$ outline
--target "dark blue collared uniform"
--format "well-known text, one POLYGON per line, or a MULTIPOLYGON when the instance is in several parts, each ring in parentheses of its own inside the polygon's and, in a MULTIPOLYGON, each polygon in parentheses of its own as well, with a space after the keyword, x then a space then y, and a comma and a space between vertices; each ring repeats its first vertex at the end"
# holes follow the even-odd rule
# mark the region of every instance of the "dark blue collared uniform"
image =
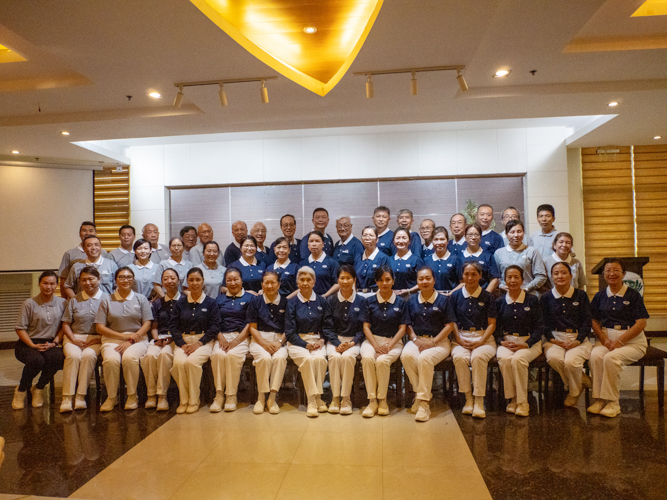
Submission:
POLYGON ((337 261, 331 257, 327 256, 320 262, 315 261, 309 262, 308 257, 301 262, 300 267, 307 266, 313 269, 316 275, 316 281, 313 290, 316 294, 321 295, 325 294, 333 285, 337 283, 337 276, 339 265, 337 261))
POLYGON ((307 343, 299 337, 299 334, 305 334, 310 333, 319 334, 323 338, 330 342, 338 341, 332 337, 333 328, 332 319, 330 308, 325 298, 317 294, 314 301, 310 301, 302 302, 298 295, 287 301, 287 310, 285 318, 285 332, 287 340, 293 345, 306 348, 307 343))
POLYGON ((408 301, 408 308, 412 327, 416 335, 435 337, 442 331, 446 324, 455 321, 448 316, 447 305, 448 298, 435 292, 436 296, 435 300, 432 304, 426 301, 419 303, 420 294, 412 295, 408 301))
POLYGON ((458 274, 460 266, 460 262, 456 254, 450 252, 448 259, 434 260, 433 257, 433 253, 424 259, 427 266, 433 270, 435 278, 435 289, 439 291, 448 291, 452 290, 458 286, 460 282, 458 274))
POLYGON ((463 268, 466 262, 475 261, 479 263, 482 267, 482 276, 478 284, 484 288, 486 288, 492 279, 500 278, 500 275, 496 261, 492 253, 483 250, 479 256, 471 255, 467 258, 462 252, 460 259, 460 264, 458 272, 459 281, 462 281, 463 268))
POLYGON ((484 331, 488 326, 488 318, 497 318, 497 309, 495 301, 489 292, 483 289, 477 298, 470 296, 467 299, 463 294, 463 289, 458 289, 450 295, 448 303, 449 310, 448 313, 450 318, 456 322, 459 330, 470 330, 474 328, 478 331, 484 331))
POLYGON ((169 335, 171 317, 173 316, 177 300, 172 300, 166 301, 164 297, 162 297, 152 302, 151 306, 153 314, 154 321, 157 322, 158 328, 158 335, 169 335))
POLYGON ((340 265, 347 264, 354 266, 355 261, 364 251, 363 245, 359 239, 353 236, 351 240, 346 245, 339 241, 335 244, 333 256, 334 258, 340 265))
POLYGON ((622 329, 628 329, 632 327, 638 319, 648 319, 649 315, 646 309, 641 295, 635 290, 628 287, 622 297, 615 296, 607 297, 606 288, 596 293, 591 303, 591 316, 604 327, 611 329, 618 325, 622 329))
POLYGON ((578 333, 577 338, 578 342, 583 342, 591 333, 591 328, 592 322, 591 317, 590 302, 585 291, 578 289, 574 289, 573 297, 569 298, 563 296, 557 299, 553 294, 553 290, 546 292, 542 295, 540 300, 545 328, 545 336, 549 339, 553 339, 552 331, 566 332, 570 330, 578 333))
POLYGON ((393 240, 394 232, 391 230, 387 230, 387 232, 378 238, 377 248, 388 256, 392 256, 395 249, 393 246, 393 240))
POLYGON ((496 299, 496 303, 498 314, 496 329, 494 333, 498 343, 504 340, 504 335, 511 335, 516 333, 521 337, 530 336, 525 343, 530 347, 540 341, 544 332, 544 325, 540 303, 538 297, 532 294, 525 294, 524 302, 520 303, 516 302, 508 305, 506 296, 502 296, 496 299))
POLYGON ((394 337, 397 333, 400 325, 411 325, 410 318, 407 302, 400 297, 394 295, 394 303, 386 302, 379 304, 377 294, 366 299, 366 307, 361 318, 364 323, 369 323, 371 331, 375 335, 390 338, 394 337))
MULTIPOLYGON (((334 243, 332 238, 329 234, 325 234, 324 242, 323 251, 327 256, 332 257, 333 255, 334 243)), ((305 235, 301 241, 300 248, 300 256, 302 261, 307 259, 311 254, 310 250, 308 248, 308 235, 305 235)))
POLYGON ((425 265, 422 259, 414 254, 412 254, 407 260, 392 258, 390 260, 390 265, 394 273, 394 289, 398 290, 411 288, 417 285, 417 274, 416 270, 425 265))
POLYGON ((242 253, 240 248, 236 246, 234 242, 232 242, 227 247, 224 252, 224 265, 228 266, 242 257, 242 253))
MULTIPOLYGON (((422 256, 422 244, 420 235, 416 232, 410 232, 410 240, 409 249, 414 256, 421 258, 422 256)), ((391 247, 392 251, 392 255, 395 255, 397 250, 394 244, 392 242, 391 247)))
MULTIPOLYGON (((255 257, 258 261, 264 264, 265 268, 273 262, 268 252, 263 252, 259 250, 257 250, 255 257)), ((269 250, 265 245, 264 249, 268 251, 269 250)))
MULTIPOLYGON (((300 252, 300 248, 302 240, 295 238, 295 243, 289 245, 290 249, 289 258, 293 263, 298 263, 302 260, 300 252)), ((274 240, 270 247, 269 256, 270 263, 276 262, 277 258, 275 254, 274 249, 276 244, 274 240)))
POLYGON ((490 252, 493 256, 496 250, 505 246, 504 241, 501 235, 492 230, 491 230, 485 235, 481 235, 480 242, 480 247, 486 251, 490 252))
POLYGON ((190 303, 187 296, 182 296, 177 302, 173 310, 173 314, 170 318, 170 325, 169 330, 172 336, 172 340, 180 347, 184 346, 185 342, 181 335, 193 333, 205 334, 198 340, 204 345, 215 339, 220 330, 220 313, 215 300, 208 296, 205 297, 201 304, 196 302, 190 303))
POLYGON ((377 291, 377 286, 374 275, 376 269, 383 266, 390 266, 390 257, 381 251, 379 251, 373 259, 369 259, 363 260, 363 253, 357 260, 355 264, 355 269, 357 276, 357 289, 360 290, 369 289, 367 290, 377 291))
POLYGON ((295 262, 290 261, 290 262, 285 268, 277 267, 275 262, 267 267, 267 271, 273 271, 279 274, 280 281, 280 288, 279 292, 281 296, 286 296, 297 290, 296 276, 300 266, 295 262))
POLYGON ((264 296, 254 296, 251 300, 246 313, 246 324, 255 323, 257 326, 257 330, 261 332, 266 332, 283 333, 284 329, 285 317, 287 305, 287 299, 281 296, 279 304, 267 303, 265 301, 264 296))
POLYGON ((247 309, 251 300, 255 296, 245 291, 241 297, 231 297, 226 294, 222 294, 217 297, 216 302, 218 306, 220 314, 220 332, 224 333, 241 332, 247 323, 246 321, 247 309))
POLYGON ((432 248, 427 248, 425 244, 422 244, 421 252, 421 256, 423 260, 426 260, 426 256, 427 257, 433 254, 436 251, 432 248))
POLYGON ((333 335, 337 339, 330 341, 335 347, 341 344, 336 336, 350 337, 354 337, 354 344, 359 345, 364 341, 362 314, 366 307, 366 300, 356 293, 352 303, 346 300, 340 302, 338 294, 334 294, 326 298, 331 311, 333 327, 333 335))
POLYGON ((265 264, 256 258, 257 265, 245 265, 238 260, 230 264, 228 268, 234 268, 239 270, 241 274, 244 289, 259 292, 261 288, 263 274, 266 268, 265 264))
POLYGON ((461 245, 454 243, 453 239, 448 242, 448 244, 447 248, 449 252, 455 255, 460 259, 462 258, 462 254, 465 249, 467 248, 467 241, 466 243, 465 239, 461 245))

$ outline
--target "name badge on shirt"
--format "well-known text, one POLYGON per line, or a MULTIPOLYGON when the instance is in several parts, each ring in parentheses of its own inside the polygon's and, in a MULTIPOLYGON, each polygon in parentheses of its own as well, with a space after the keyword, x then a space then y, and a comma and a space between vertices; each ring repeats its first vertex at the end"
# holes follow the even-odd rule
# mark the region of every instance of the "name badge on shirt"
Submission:
POLYGON ((447 264, 447 267, 452 267, 452 264, 447 264))
POLYGON ((341 253, 349 253, 349 250, 341 250, 341 253))
POLYGON ((286 270, 283 274, 287 275, 291 274, 287 271, 286 270))

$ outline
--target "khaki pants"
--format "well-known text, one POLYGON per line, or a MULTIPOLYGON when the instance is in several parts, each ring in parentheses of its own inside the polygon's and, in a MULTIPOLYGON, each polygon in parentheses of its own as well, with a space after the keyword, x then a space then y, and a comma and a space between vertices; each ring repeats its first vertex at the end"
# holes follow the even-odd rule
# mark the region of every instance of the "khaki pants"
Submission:
MULTIPOLYGON (((174 350, 173 363, 171 374, 179 387, 180 404, 199 405, 200 387, 202 372, 202 366, 211 356, 213 349, 214 342, 210 341, 189 355, 186 354, 181 347, 176 346, 174 350)), ((183 335, 183 339, 186 344, 194 344, 205 334, 189 335, 183 335)))
POLYGON ((146 340, 136 343, 127 348, 123 354, 115 350, 118 345, 124 341, 102 337, 102 343, 101 352, 103 359, 103 370, 105 383, 108 397, 113 398, 117 397, 120 375, 120 368, 122 363, 123 372, 128 396, 136 394, 140 371, 140 360, 145 354, 148 347, 148 341, 146 340))
MULTIPOLYGON (((301 375, 306 393, 309 398, 323 393, 323 384, 326 374, 327 367, 326 352, 326 346, 316 350, 310 351, 305 348, 293 345, 288 343, 288 353, 298 367, 301 375)), ((320 340, 319 335, 303 334, 298 335, 307 343, 314 343, 320 340)))
MULTIPOLYGON (((96 344, 82 349, 72 343, 65 337, 63 345, 63 351, 65 358, 63 369, 63 383, 62 392, 63 396, 74 396, 75 392, 84 396, 87 394, 89 383, 97 362, 97 359, 100 354, 102 345, 96 344), (78 391, 77 388, 77 379, 78 381, 78 391)), ((77 341, 87 342, 96 338, 100 339, 99 335, 95 335, 75 334, 74 336, 77 341)))
POLYGON ((623 367, 633 363, 639 360, 645 355, 647 347, 642 344, 628 344, 612 351, 610 350, 597 341, 592 351, 589 362, 593 380, 593 398, 599 398, 611 401, 618 401, 620 396, 620 378, 623 367))
MULTIPOLYGON (((378 355, 370 342, 365 339, 360 349, 361 359, 364 378, 368 399, 386 399, 387 395, 390 372, 391 365, 399 358, 403 348, 402 340, 399 340, 393 348, 386 354, 378 355)), ((374 335, 374 338, 380 346, 388 343, 393 339, 374 335)))
MULTIPOLYGON (((247 338, 238 345, 229 351, 224 351, 216 340, 211 357, 211 363, 216 391, 224 391, 227 396, 232 396, 236 395, 240 378, 241 371, 249 349, 249 341, 247 338)), ((224 333, 223 336, 229 342, 233 341, 240 334, 236 332, 232 333, 224 333)))
MULTIPOLYGON (((283 378, 286 367, 288 354, 287 347, 283 346, 273 354, 269 354, 262 346, 255 342, 251 342, 249 346, 249 352, 253 358, 253 365, 255 366, 258 391, 260 393, 266 393, 272 391, 278 392, 282 383, 283 378)), ((259 332, 263 339, 268 342, 274 342, 279 341, 282 335, 274 332, 259 332)))
POLYGON ((571 396, 576 397, 581 393, 582 387, 583 364, 591 355, 592 346, 588 339, 585 339, 583 343, 571 349, 567 350, 550 342, 546 342, 543 347, 548 364, 561 376, 565 387, 571 396))
MULTIPOLYGON (((356 345, 351 347, 342 353, 338 353, 334 344, 327 344, 326 349, 329 366, 329 378, 332 390, 333 397, 350 397, 354 375, 354 371, 357 357, 360 352, 360 347, 356 345)), ((339 342, 352 342, 355 337, 348 337, 338 336, 339 342)))
POLYGON ((488 363, 496 353, 496 346, 494 338, 490 337, 487 342, 471 351, 453 341, 452 356, 458 382, 459 392, 468 393, 472 391, 474 386, 474 396, 484 397, 486 393, 486 387, 488 363), (471 385, 471 367, 472 369, 472 388, 471 385))
MULTIPOLYGON (((401 360, 409 379, 418 400, 430 401, 432 397, 432 390, 434 367, 439 363, 448 357, 451 351, 451 345, 449 339, 445 338, 434 347, 420 351, 413 341, 409 341, 403 349, 401 356, 401 360)), ((430 340, 430 338, 425 338, 425 340, 430 340)))
POLYGON ((166 396, 170 384, 171 376, 170 372, 173 365, 174 350, 175 344, 172 342, 162 347, 160 347, 151 342, 147 350, 146 354, 141 360, 141 365, 146 382, 148 396, 166 396))
POLYGON ((506 399, 516 398, 518 405, 527 402, 528 369, 530 362, 539 356, 542 350, 541 341, 537 341, 534 345, 527 349, 521 349, 514 352, 507 348, 499 346, 496 354, 504 382, 504 394, 506 399))

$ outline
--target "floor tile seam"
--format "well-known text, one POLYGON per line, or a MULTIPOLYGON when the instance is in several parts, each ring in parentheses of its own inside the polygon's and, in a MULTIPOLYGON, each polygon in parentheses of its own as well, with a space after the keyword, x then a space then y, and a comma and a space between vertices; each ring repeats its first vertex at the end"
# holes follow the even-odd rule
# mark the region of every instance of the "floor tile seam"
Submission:
POLYGON ((300 464, 294 464, 294 459, 303 441, 305 435, 305 431, 308 426, 307 426, 300 438, 299 443, 295 448, 294 454, 292 456, 289 463, 284 476, 279 487, 276 491, 274 498, 274 500, 277 499, 285 483, 285 480, 290 470, 293 465, 302 465, 300 464))

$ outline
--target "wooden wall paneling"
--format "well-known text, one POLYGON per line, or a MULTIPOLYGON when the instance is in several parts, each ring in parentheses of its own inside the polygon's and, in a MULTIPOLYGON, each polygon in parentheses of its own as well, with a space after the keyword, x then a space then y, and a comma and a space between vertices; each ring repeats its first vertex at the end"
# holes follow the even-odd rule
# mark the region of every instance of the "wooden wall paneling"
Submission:
POLYGON ((103 248, 109 251, 119 246, 120 242, 118 236, 119 227, 125 224, 129 224, 130 214, 129 167, 124 167, 119 173, 114 166, 94 171, 94 216, 98 234, 103 248))

